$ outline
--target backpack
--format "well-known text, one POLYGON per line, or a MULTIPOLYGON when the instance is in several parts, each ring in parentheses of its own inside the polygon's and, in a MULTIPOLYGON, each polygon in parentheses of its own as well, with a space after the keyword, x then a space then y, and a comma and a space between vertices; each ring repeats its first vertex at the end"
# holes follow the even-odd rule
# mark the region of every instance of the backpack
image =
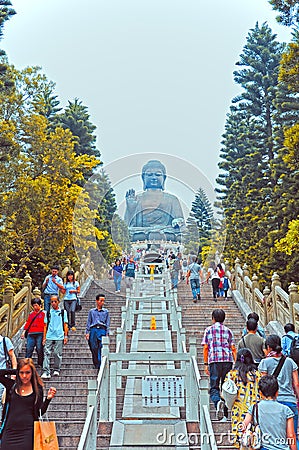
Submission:
POLYGON ((298 335, 294 337, 293 337, 289 335, 284 335, 286 336, 292 340, 290 348, 290 352, 289 355, 295 362, 298 366, 299 368, 299 337, 298 335))
POLYGON ((175 259, 173 265, 173 270, 178 271, 180 270, 180 261, 177 259, 175 259))
POLYGON ((183 267, 187 267, 188 265, 188 264, 187 260, 183 260, 183 264, 182 262, 183 267))

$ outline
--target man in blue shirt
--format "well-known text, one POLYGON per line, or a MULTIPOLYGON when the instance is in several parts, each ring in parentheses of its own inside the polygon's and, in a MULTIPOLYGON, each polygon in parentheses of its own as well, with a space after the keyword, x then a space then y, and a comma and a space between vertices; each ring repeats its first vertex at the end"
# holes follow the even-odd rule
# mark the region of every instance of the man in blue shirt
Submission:
POLYGON ((51 274, 47 275, 42 285, 42 289, 44 290, 44 310, 47 312, 51 311, 50 310, 50 299, 52 295, 58 296, 60 290, 63 294, 65 291, 63 281, 58 275, 59 270, 58 266, 52 266, 51 270, 51 274))
POLYGON ((53 376, 59 376, 62 360, 63 344, 67 344, 68 340, 68 324, 67 313, 65 310, 61 310, 59 306, 59 298, 56 296, 51 296, 50 303, 51 301, 51 309, 45 316, 45 323, 43 340, 44 350, 43 373, 40 378, 47 379, 51 378, 50 369, 50 359, 53 348, 54 358, 53 376))
POLYGON ((109 335, 110 319, 109 311, 103 307, 105 300, 105 294, 98 294, 96 297, 96 307, 89 310, 88 316, 85 335, 89 345, 92 355, 93 363, 95 368, 100 368, 101 362, 102 335, 103 336, 109 335))
POLYGON ((286 356, 290 356, 290 352, 291 346, 293 339, 298 335, 295 333, 295 329, 294 324, 290 323, 288 323, 284 326, 284 330, 286 334, 282 337, 281 341, 282 345, 282 353, 286 356))

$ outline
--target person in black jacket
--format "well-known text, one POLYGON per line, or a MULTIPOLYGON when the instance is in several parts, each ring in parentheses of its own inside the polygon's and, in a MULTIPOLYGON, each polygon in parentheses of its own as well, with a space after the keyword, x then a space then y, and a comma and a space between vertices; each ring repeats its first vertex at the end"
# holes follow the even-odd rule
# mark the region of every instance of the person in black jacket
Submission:
POLYGON ((34 421, 38 420, 40 415, 43 415, 46 411, 50 402, 54 397, 56 393, 56 388, 52 387, 48 390, 47 396, 43 400, 43 382, 38 374, 31 358, 25 358, 18 361, 17 369, 0 369, 0 382, 6 387, 6 398, 3 412, 1 430, 1 450, 33 450, 34 421), (9 378, 8 375, 16 375, 16 380, 9 378))

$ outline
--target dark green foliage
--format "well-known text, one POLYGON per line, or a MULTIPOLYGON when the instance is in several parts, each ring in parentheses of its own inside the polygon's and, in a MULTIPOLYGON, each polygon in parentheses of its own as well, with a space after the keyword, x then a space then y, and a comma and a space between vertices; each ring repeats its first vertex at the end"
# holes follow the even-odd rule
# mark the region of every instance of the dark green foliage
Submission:
POLYGON ((0 0, 0 40, 2 39, 3 35, 3 31, 4 23, 8 20, 9 20, 12 15, 16 14, 15 10, 12 7, 11 9, 12 4, 10 0, 0 0))
MULTIPOLYGON (((0 41, 3 36, 3 28, 6 21, 12 16, 17 13, 11 8, 12 4, 9 0, 0 0, 0 41)), ((10 88, 14 85, 13 81, 7 76, 7 65, 4 58, 0 62, 0 93, 10 88)), ((5 51, 0 49, 0 58, 5 56, 5 51)))
POLYGON ((74 102, 69 102, 63 113, 56 116, 53 124, 61 126, 65 129, 68 128, 72 133, 76 139, 75 148, 76 155, 85 154, 100 157, 100 151, 96 147, 95 143, 96 141, 96 137, 94 133, 96 126, 91 123, 89 119, 90 117, 87 106, 86 108, 78 98, 75 98, 74 102))
POLYGON ((61 111, 60 102, 57 95, 54 95, 55 83, 52 82, 48 83, 44 83, 41 91, 36 97, 33 102, 33 106, 36 112, 46 117, 49 121, 53 120, 58 112, 61 111))
POLYGON ((186 225, 186 230, 183 236, 184 244, 188 253, 193 254, 200 255, 203 247, 209 245, 213 224, 213 210, 210 202, 203 189, 199 188, 195 196, 195 199, 192 204, 190 216, 188 217, 186 225))
MULTIPOLYGON (((265 280, 269 280, 271 270, 283 269, 283 263, 274 250, 274 244, 283 226, 283 214, 281 210, 281 178, 286 169, 280 154, 280 149, 283 142, 283 120, 278 111, 286 104, 289 93, 278 83, 279 63, 285 46, 277 42, 268 25, 264 23, 260 28, 257 23, 247 36, 247 42, 237 64, 241 69, 234 72, 234 80, 244 88, 240 95, 233 100, 233 104, 227 118, 222 144, 219 167, 221 171, 217 181, 220 186, 217 190, 225 213, 227 233, 225 255, 233 261, 238 257, 265 280)), ((289 113, 288 120, 292 120, 289 113)))
POLYGON ((274 7, 272 8, 280 13, 278 17, 277 16, 277 21, 287 26, 295 25, 299 23, 299 5, 298 0, 269 0, 269 3, 274 7))

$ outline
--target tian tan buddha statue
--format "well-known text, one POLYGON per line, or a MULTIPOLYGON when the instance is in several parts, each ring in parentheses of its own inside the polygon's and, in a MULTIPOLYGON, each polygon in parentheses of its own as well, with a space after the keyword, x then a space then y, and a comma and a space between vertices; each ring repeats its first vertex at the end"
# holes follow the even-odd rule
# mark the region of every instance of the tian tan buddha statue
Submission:
POLYGON ((154 240, 181 241, 181 232, 184 225, 184 218, 181 206, 177 197, 171 194, 164 192, 164 188, 166 177, 166 170, 164 165, 158 160, 150 160, 142 167, 143 193, 136 195, 134 190, 130 189, 126 194, 126 208, 124 220, 128 225, 132 241, 154 240))

